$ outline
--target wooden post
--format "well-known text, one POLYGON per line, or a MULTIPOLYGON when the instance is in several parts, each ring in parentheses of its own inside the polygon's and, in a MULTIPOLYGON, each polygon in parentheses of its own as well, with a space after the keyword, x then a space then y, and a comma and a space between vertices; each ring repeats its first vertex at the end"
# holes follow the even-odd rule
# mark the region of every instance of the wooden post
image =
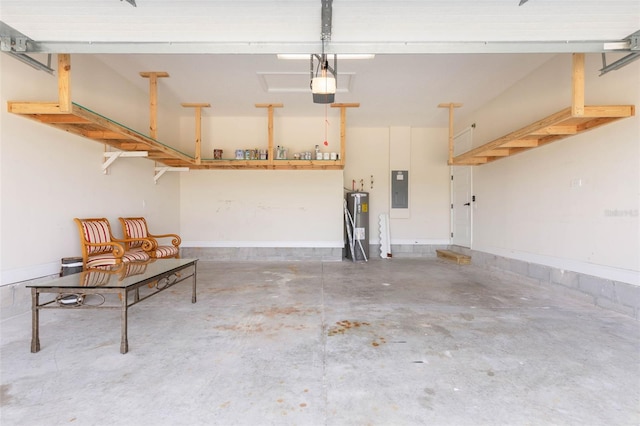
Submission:
POLYGON ((70 75, 71 67, 69 54, 58 54, 58 91, 60 112, 70 112, 72 107, 71 98, 70 75))
POLYGON ((273 103, 269 104, 255 104, 255 107, 260 108, 268 108, 268 160, 271 165, 275 156, 274 147, 274 128, 273 124, 274 112, 274 108, 279 108, 283 107, 283 103, 273 103))
POLYGON ((343 166, 345 164, 346 146, 346 108, 354 107, 356 108, 361 105, 358 103, 335 103, 330 105, 333 108, 340 108, 340 161, 343 166))
POLYGON ((212 106, 208 103, 182 103, 181 105, 184 107, 190 107, 195 108, 195 161, 197 165, 201 165, 201 109, 204 107, 208 107, 212 106))
POLYGON ((463 104, 459 103, 442 103, 437 106, 440 108, 449 108, 449 136, 448 141, 449 145, 448 160, 448 164, 451 165, 453 164, 454 142, 454 109, 457 108, 462 107, 463 104))
POLYGON ((572 108, 571 112, 572 116, 583 116, 585 111, 584 107, 585 101, 585 72, 584 74, 585 57, 584 53, 573 53, 572 58, 572 108))
POLYGON ((157 78, 168 77, 170 75, 166 72, 140 72, 140 76, 144 78, 149 78, 150 84, 150 124, 149 129, 151 138, 157 141, 157 78))

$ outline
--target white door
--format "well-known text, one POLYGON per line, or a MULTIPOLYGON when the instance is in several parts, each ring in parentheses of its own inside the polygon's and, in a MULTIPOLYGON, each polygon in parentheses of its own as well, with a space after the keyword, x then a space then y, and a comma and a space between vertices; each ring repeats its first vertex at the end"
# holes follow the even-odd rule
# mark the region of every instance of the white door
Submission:
MULTIPOLYGON (((472 166, 451 166, 451 214, 452 244, 464 247, 471 248, 472 236, 473 199, 472 190, 472 166)), ((469 128, 454 137, 454 156, 455 156, 470 150, 472 146, 472 128, 469 128)))

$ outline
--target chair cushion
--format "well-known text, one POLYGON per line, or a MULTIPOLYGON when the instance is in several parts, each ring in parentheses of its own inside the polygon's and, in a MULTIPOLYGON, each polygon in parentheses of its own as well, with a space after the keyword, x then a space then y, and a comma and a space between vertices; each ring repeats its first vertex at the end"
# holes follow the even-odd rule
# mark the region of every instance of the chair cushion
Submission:
POLYGON ((140 249, 136 249, 136 250, 129 251, 125 252, 125 253, 122 259, 123 262, 146 261, 150 259, 150 257, 147 253, 140 249))
MULTIPOLYGON (((124 222, 125 222, 127 238, 145 238, 148 236, 148 232, 145 221, 141 219, 125 219, 124 222)), ((141 247, 144 241, 137 241, 135 242, 131 242, 129 246, 130 248, 141 247)))
POLYGON ((103 266, 111 265, 115 265, 117 262, 117 260, 113 253, 102 253, 90 256, 87 260, 86 265, 87 268, 95 268, 103 266))
MULTIPOLYGON (((117 264, 117 260, 113 253, 102 253, 89 257, 86 264, 87 268, 94 268, 102 266, 111 265, 117 264)), ((150 259, 150 256, 145 252, 139 249, 131 251, 125 252, 122 258, 122 262, 146 261, 150 259)))
POLYGON ((178 254, 178 248, 174 246, 159 246, 156 250, 156 258, 165 258, 176 257, 178 254))
MULTIPOLYGON (((109 223, 106 221, 83 221, 82 224, 85 240, 90 243, 106 243, 111 242, 109 223)), ((89 255, 101 253, 108 253, 113 250, 113 246, 87 246, 87 251, 89 255)))

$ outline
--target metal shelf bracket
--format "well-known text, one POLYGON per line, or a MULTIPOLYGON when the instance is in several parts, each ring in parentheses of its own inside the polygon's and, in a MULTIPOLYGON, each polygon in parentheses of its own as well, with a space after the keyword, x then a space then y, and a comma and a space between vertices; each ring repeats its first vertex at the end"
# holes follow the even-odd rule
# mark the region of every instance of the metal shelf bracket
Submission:
POLYGON ((102 170, 104 174, 108 174, 109 172, 108 168, 120 157, 148 157, 148 151, 113 151, 111 152, 104 152, 104 157, 107 158, 102 165, 102 170))
POLYGON ((158 181, 162 175, 163 175, 167 172, 188 172, 190 169, 187 167, 174 167, 165 166, 161 167, 155 167, 156 174, 154 176, 154 182, 156 185, 158 181))

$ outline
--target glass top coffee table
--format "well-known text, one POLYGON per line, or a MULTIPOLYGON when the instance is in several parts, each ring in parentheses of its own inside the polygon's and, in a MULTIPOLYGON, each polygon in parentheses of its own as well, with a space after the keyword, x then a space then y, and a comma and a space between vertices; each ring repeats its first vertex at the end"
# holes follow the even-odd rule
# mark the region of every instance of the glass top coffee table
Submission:
POLYGON ((32 304, 32 329, 31 352, 40 351, 39 330, 39 312, 43 309, 121 309, 121 344, 120 351, 123 355, 128 352, 127 326, 127 314, 128 308, 187 279, 192 277, 192 303, 196 303, 197 259, 153 259, 145 262, 132 262, 105 268, 91 268, 79 273, 39 283, 29 284, 25 287, 31 288, 32 304), (97 305, 84 302, 89 295, 101 295, 105 302, 97 305), (120 303, 106 303, 106 294, 118 294, 120 303), (53 294, 53 299, 41 302, 40 294, 53 294), (144 286, 148 286, 141 293, 140 288, 144 286))

